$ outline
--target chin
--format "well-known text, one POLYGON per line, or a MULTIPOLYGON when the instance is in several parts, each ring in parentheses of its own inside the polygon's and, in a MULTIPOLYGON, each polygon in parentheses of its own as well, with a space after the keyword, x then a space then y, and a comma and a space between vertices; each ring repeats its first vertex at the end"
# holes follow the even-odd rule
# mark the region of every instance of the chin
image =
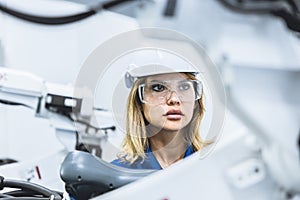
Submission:
POLYGON ((184 128, 188 125, 187 121, 186 123, 179 122, 173 121, 175 122, 169 121, 167 122, 166 122, 162 128, 169 131, 181 131, 179 130, 186 129, 184 128))
POLYGON ((167 131, 179 131, 185 127, 181 125, 168 125, 166 126, 166 125, 161 128, 167 131))

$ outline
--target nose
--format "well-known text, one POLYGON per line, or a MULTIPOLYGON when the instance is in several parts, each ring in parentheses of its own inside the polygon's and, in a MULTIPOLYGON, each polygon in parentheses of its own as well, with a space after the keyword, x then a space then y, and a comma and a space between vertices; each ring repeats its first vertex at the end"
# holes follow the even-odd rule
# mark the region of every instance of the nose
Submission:
POLYGON ((180 104, 180 100, 176 92, 177 91, 170 91, 170 93, 167 99, 167 104, 170 105, 178 105, 180 104))

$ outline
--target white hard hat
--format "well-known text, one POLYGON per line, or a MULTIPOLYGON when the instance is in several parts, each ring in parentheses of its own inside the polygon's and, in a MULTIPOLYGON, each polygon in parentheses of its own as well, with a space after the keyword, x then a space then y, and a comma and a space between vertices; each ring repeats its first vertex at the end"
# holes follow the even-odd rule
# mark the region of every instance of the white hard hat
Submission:
POLYGON ((192 66, 188 61, 181 57, 169 51, 164 50, 160 49, 146 49, 134 52, 133 56, 134 56, 132 63, 128 67, 127 71, 125 75, 125 81, 127 88, 131 88, 133 84, 137 79, 142 77, 160 74, 172 73, 176 72, 185 73, 190 73, 196 75, 198 72, 195 67, 192 66))

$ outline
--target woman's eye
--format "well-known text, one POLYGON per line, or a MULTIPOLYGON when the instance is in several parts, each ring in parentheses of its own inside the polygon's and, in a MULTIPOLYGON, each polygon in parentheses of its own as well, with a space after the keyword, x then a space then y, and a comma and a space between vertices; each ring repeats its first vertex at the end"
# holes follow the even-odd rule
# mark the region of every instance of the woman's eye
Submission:
POLYGON ((190 89, 191 88, 191 84, 187 82, 185 83, 181 83, 178 87, 180 91, 185 91, 190 89))
POLYGON ((157 92, 161 92, 165 90, 167 88, 162 84, 154 84, 151 86, 151 90, 157 92))

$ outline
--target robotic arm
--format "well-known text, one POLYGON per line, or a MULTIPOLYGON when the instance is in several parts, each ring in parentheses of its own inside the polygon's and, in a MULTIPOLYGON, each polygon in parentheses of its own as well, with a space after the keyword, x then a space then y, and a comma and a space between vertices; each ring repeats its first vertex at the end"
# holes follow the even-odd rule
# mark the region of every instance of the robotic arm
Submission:
MULTIPOLYGON (((85 141, 83 146, 77 141, 75 149, 80 151, 71 151, 64 160, 61 166, 60 175, 64 182, 66 191, 77 199, 88 199, 119 187, 145 176, 153 172, 153 170, 133 170, 121 168, 105 162, 98 158, 102 155, 93 155, 84 151, 92 151, 88 147, 93 135, 88 133, 101 131, 105 133, 110 129, 115 130, 115 126, 99 127, 91 124, 90 116, 92 115, 93 108, 88 105, 84 105, 85 101, 83 96, 74 97, 74 88, 67 86, 50 83, 45 82, 40 78, 30 73, 4 67, 0 67, 0 103, 11 105, 16 105, 25 106, 34 110, 37 117, 43 117, 49 119, 54 120, 56 132, 60 133, 61 131, 70 132, 74 132, 77 136, 77 140, 85 141)), ((20 182, 19 186, 25 190, 29 187, 33 190, 41 188, 36 185, 20 182)), ((3 181, 2 187, 11 187, 9 180, 3 181)), ((94 135, 94 140, 98 138, 94 135)))
MULTIPOLYGON (((90 123, 90 117, 92 114, 93 109, 91 105, 86 105, 83 96, 74 97, 74 88, 70 86, 57 84, 46 82, 41 78, 30 73, 10 68, 0 67, 0 103, 11 105, 18 105, 27 107, 35 110, 36 116, 46 118, 51 120, 57 132, 65 131, 77 133, 77 139, 78 141, 81 133, 82 137, 87 139, 88 129, 92 129, 96 131, 103 131, 105 132, 110 129, 115 131, 115 126, 102 127, 98 127, 90 123), (76 122, 76 127, 74 126, 74 122, 76 122)), ((79 143, 77 140, 76 149, 81 148, 79 143)))

